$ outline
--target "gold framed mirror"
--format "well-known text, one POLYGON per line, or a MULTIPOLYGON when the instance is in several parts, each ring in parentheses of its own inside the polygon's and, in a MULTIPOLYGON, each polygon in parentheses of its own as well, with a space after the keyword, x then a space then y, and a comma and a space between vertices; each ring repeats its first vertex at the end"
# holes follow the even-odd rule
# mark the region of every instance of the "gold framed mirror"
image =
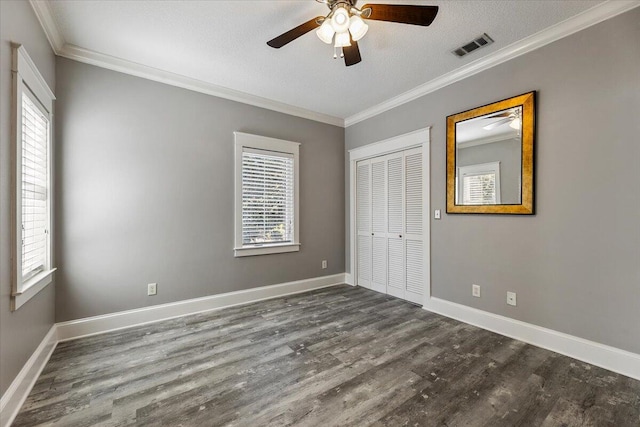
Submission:
POLYGON ((527 215, 534 214, 534 154, 535 132, 535 91, 448 116, 447 119, 447 213, 514 214, 527 215))

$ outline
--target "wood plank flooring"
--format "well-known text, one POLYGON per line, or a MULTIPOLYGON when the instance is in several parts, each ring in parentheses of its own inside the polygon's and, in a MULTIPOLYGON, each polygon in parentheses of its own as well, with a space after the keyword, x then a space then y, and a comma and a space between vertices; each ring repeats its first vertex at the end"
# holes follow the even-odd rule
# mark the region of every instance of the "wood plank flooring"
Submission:
POLYGON ((290 426, 640 426, 640 382, 579 361, 428 312, 412 304, 365 289, 344 285, 162 322, 59 344, 17 417, 14 426, 58 425, 65 426, 290 426))

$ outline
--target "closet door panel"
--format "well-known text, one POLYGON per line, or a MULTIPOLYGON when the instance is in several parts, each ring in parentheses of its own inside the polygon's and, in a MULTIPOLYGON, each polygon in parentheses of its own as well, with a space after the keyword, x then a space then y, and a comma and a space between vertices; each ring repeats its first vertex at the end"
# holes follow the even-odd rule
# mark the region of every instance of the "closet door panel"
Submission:
POLYGON ((405 269, 403 236, 404 224, 404 179, 403 152, 388 155, 387 170, 388 205, 387 203, 388 221, 387 236, 388 274, 387 293, 397 297, 404 298, 405 288, 405 269))
POLYGON ((387 279, 387 237, 386 233, 387 223, 387 163, 385 157, 371 159, 371 185, 372 207, 371 215, 372 231, 372 289, 381 292, 386 293, 387 279))
POLYGON ((419 148, 406 151, 404 160, 405 172, 405 258, 406 268, 405 299, 420 304, 424 302, 423 298, 425 285, 424 268, 423 217, 423 164, 422 150, 419 148))
POLYGON ((371 288, 371 185, 370 160, 365 160, 357 163, 356 170, 356 220, 357 240, 356 244, 357 266, 357 273, 356 285, 371 288))

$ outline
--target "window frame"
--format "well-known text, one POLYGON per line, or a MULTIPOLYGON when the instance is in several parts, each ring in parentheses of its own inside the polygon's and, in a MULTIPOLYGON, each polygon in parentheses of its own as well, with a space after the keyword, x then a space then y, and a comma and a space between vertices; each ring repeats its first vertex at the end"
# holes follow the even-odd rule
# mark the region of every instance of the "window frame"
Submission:
POLYGON ((235 224, 234 257, 240 257, 295 252, 300 251, 299 214, 299 149, 300 143, 239 132, 234 132, 235 158, 235 193, 234 214, 235 224), (292 241, 284 243, 275 243, 247 245, 243 244, 242 231, 242 174, 243 170, 242 155, 245 148, 253 150, 262 150, 268 152, 293 155, 294 182, 293 197, 294 220, 292 241))
MULTIPOLYGON (((456 182, 457 186, 456 197, 456 204, 462 204, 464 199, 464 175, 480 175, 493 173, 495 176, 495 188, 494 186, 496 203, 491 205, 497 205, 501 204, 500 172, 500 161, 491 162, 480 164, 475 164, 457 167, 457 177, 456 182)), ((476 205, 467 205, 470 206, 478 206, 476 205)))
POLYGON ((12 118, 11 147, 12 169, 11 174, 12 184, 11 211, 12 271, 11 311, 15 311, 23 305, 53 281, 53 274, 57 268, 53 268, 52 245, 52 223, 53 187, 52 183, 53 151, 53 104, 55 96, 22 45, 12 43, 12 118), (47 196, 46 200, 47 220, 46 258, 44 269, 24 280, 22 274, 22 129, 22 102, 23 94, 27 95, 48 121, 47 140, 47 196))

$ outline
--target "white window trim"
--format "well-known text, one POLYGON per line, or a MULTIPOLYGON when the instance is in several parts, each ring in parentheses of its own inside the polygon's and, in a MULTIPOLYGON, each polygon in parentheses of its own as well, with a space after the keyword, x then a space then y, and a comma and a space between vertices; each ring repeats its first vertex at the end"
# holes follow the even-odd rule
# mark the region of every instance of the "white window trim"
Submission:
POLYGON ((494 173, 496 182, 495 183, 496 201, 495 205, 501 205, 500 173, 500 161, 494 162, 457 167, 457 189, 458 189, 456 197, 457 197, 456 204, 460 204, 459 201, 463 200, 464 192, 463 183, 463 177, 466 175, 479 175, 489 173, 494 173))
POLYGON ((234 256, 239 257, 294 252, 299 251, 300 247, 299 218, 299 149, 300 143, 238 132, 234 132, 235 154, 235 210, 234 214, 235 222, 235 233, 234 256), (293 155, 294 163, 294 221, 293 242, 257 245, 243 245, 242 234, 242 154, 244 148, 274 151, 293 155))
POLYGON ((56 269, 52 265, 52 207, 53 193, 51 173, 52 169, 53 103, 55 96, 22 45, 12 43, 12 81, 13 85, 12 114, 12 206, 11 212, 12 218, 11 236, 12 240, 12 286, 11 311, 16 310, 24 304, 53 281, 53 274, 56 269), (24 282, 22 276, 22 240, 19 233, 22 227, 21 175, 22 161, 22 93, 27 93, 31 98, 35 98, 49 122, 47 179, 48 197, 48 216, 49 230, 47 244, 47 257, 45 269, 24 282))

